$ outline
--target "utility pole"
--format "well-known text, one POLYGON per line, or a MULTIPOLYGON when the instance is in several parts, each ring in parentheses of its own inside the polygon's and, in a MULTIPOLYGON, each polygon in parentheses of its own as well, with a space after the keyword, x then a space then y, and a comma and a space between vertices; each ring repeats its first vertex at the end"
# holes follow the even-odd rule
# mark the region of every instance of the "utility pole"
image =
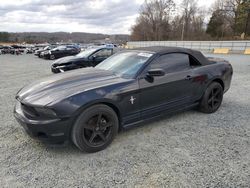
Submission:
POLYGON ((246 19, 245 32, 245 36, 247 36, 248 32, 248 27, 250 16, 250 9, 246 10, 248 11, 247 19, 246 19))
POLYGON ((183 18, 183 24, 182 29, 181 40, 183 41, 184 40, 184 36, 185 26, 185 18, 183 18))

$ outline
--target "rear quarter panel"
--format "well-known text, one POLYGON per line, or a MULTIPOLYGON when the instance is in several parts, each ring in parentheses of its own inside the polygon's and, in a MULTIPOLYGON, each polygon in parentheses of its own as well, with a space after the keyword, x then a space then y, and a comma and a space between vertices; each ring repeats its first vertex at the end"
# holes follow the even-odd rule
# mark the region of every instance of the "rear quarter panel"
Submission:
POLYGON ((201 98, 204 93, 207 87, 214 81, 218 80, 222 81, 224 90, 224 92, 227 92, 229 90, 231 83, 233 72, 232 66, 226 61, 219 61, 215 62, 211 62, 211 64, 209 65, 205 65, 196 69, 194 72, 195 72, 195 74, 205 75, 206 77, 206 81, 202 84, 200 96, 201 98))

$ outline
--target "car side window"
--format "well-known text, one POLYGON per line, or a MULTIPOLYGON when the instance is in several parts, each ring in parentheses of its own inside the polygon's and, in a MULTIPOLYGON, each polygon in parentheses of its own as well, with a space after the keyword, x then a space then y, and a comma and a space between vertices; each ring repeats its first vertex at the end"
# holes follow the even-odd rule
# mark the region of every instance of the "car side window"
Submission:
POLYGON ((169 54, 163 55, 158 58, 153 62, 151 64, 149 68, 150 69, 162 69, 166 72, 164 73, 170 73, 175 72, 182 71, 190 69, 190 66, 189 55, 180 53, 171 53, 173 54, 169 54))
POLYGON ((190 66, 193 68, 201 66, 201 63, 196 59, 192 56, 191 55, 189 56, 190 66))
POLYGON ((100 50, 94 54, 96 58, 97 57, 100 58, 101 57, 102 58, 106 58, 112 55, 112 49, 103 49, 101 50, 100 50))

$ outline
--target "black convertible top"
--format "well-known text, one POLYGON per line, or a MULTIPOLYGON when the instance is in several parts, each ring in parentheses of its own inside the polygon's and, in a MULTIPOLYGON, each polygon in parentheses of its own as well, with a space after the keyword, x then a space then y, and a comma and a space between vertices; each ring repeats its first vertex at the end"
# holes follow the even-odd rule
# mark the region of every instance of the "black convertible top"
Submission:
POLYGON ((206 65, 211 64, 207 58, 200 52, 195 50, 184 48, 177 47, 173 47, 155 46, 150 46, 152 47, 135 48, 131 50, 144 51, 153 52, 160 55, 171 53, 183 53, 191 55, 196 59, 203 65, 206 65))

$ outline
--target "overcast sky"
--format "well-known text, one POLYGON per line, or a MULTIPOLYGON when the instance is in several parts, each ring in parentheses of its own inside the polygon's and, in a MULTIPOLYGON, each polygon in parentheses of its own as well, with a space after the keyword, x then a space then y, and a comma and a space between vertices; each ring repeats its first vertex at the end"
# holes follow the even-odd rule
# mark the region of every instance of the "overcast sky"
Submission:
MULTIPOLYGON (((144 0, 0 0, 0 31, 17 32, 42 31, 51 32, 59 31, 72 32, 89 32, 93 33, 120 34, 129 34, 131 26, 135 23, 135 20, 138 15, 138 11, 144 0)), ((199 0, 199 5, 209 7, 215 0, 199 0)), ((182 0, 175 0, 176 4, 182 0)))

